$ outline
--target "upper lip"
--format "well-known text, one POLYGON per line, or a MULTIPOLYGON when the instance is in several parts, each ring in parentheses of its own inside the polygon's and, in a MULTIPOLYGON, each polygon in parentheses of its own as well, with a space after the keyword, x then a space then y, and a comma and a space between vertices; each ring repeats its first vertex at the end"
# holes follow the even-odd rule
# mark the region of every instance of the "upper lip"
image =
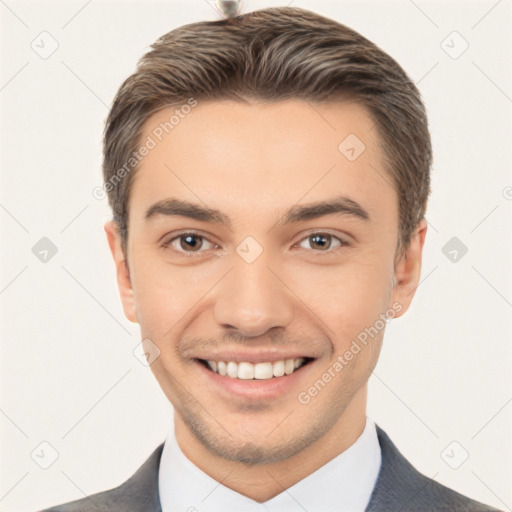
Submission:
POLYGON ((274 362, 282 360, 300 358, 306 358, 313 359, 317 357, 297 350, 291 351, 265 350, 261 349, 257 351, 248 351, 242 352, 239 350, 225 350, 217 352, 213 352, 207 355, 199 355, 195 358, 197 359, 230 362, 228 361, 241 362, 249 362, 253 363, 266 362, 274 362))

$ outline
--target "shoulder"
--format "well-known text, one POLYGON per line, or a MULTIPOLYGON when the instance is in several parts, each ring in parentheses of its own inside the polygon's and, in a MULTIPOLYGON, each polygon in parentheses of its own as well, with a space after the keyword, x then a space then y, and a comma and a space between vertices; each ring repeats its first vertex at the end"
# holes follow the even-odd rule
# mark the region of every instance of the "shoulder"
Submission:
POLYGON ((497 509, 471 499, 427 477, 415 469, 405 458, 383 430, 377 425, 377 432, 382 455, 382 462, 380 472, 366 512, 389 512, 400 509, 407 510, 414 510, 418 512, 436 511, 465 512, 497 512, 497 509))
POLYGON ((40 512, 161 512, 158 489, 158 473, 160 460, 163 447, 163 442, 154 451, 134 475, 121 485, 115 488, 97 493, 80 499, 48 508, 40 512))

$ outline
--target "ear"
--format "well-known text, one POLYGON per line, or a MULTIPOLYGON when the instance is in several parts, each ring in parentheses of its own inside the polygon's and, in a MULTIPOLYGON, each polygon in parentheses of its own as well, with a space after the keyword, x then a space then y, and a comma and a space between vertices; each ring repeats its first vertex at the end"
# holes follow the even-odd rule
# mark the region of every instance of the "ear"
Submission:
POLYGON ((424 217, 418 224, 411 237, 409 245, 404 250, 395 263, 394 278, 394 285, 391 297, 390 305, 396 303, 401 304, 402 308, 394 317, 399 317, 405 313, 409 307, 419 283, 421 271, 422 253, 428 225, 424 217))
POLYGON ((117 224, 113 220, 105 223, 104 228, 108 242, 114 261, 116 269, 116 275, 118 287, 125 315, 128 320, 135 323, 137 322, 137 317, 133 290, 131 285, 129 269, 125 254, 122 247, 121 238, 117 224))

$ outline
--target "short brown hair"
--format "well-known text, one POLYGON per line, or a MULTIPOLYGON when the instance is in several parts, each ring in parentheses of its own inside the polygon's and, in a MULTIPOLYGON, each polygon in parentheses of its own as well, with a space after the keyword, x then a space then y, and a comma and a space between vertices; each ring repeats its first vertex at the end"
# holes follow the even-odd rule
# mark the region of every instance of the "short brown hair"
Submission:
POLYGON ((332 101, 339 98, 351 98, 366 107, 375 122, 390 175, 399 199, 399 234, 398 247, 405 248, 418 222, 424 217, 430 188, 430 171, 432 151, 426 113, 419 91, 397 62, 372 42, 353 30, 333 20, 301 8, 280 7, 259 10, 233 18, 189 24, 175 29, 159 38, 139 61, 136 70, 119 88, 105 126, 103 174, 109 201, 125 247, 128 229, 128 204, 131 185, 137 165, 132 156, 141 142, 142 126, 151 115, 162 108, 186 103, 191 98, 198 100, 234 99, 238 101, 275 101, 295 98, 315 102, 332 101))

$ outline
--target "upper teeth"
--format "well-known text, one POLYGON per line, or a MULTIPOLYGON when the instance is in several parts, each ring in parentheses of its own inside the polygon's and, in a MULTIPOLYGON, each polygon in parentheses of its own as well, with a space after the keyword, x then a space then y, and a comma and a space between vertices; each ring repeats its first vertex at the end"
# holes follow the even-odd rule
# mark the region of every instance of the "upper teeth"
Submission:
POLYGON ((240 362, 228 361, 230 362, 207 360, 207 363, 213 371, 221 375, 245 380, 256 379, 263 380, 290 374, 304 363, 305 359, 300 357, 281 360, 273 362, 262 362, 254 364, 249 362, 240 362))

